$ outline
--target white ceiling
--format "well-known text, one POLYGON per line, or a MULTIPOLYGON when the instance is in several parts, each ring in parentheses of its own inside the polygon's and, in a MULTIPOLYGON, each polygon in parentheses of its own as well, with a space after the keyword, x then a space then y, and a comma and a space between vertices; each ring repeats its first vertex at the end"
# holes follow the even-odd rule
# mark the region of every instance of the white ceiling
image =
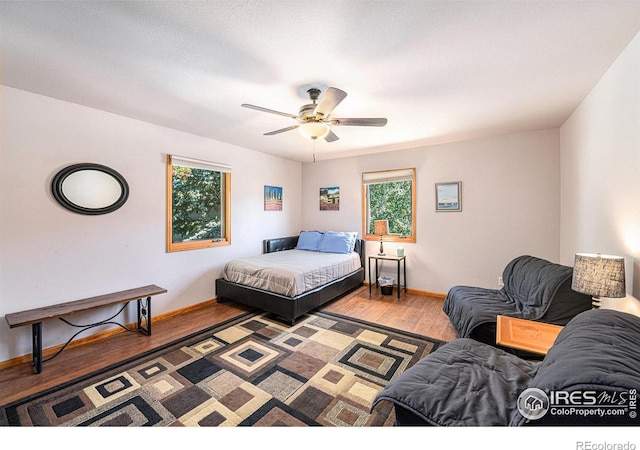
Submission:
POLYGON ((295 160, 311 161, 314 144, 294 131, 266 137, 263 133, 296 124, 293 119, 240 107, 243 102, 293 114, 308 101, 307 88, 336 86, 349 95, 334 111, 331 117, 387 117, 386 127, 333 127, 340 140, 330 143, 318 139, 315 149, 318 160, 560 126, 640 29, 640 0, 623 1, 519 0, 482 1, 372 0, 212 0, 208 1, 0 1, 0 82, 4 85, 53 97, 295 160))

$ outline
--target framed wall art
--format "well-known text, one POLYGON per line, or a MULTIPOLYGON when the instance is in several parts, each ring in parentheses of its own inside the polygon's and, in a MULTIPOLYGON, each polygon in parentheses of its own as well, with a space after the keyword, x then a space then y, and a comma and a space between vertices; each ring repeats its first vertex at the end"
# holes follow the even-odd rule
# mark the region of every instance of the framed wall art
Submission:
POLYGON ((339 187, 328 187, 324 188, 320 188, 320 211, 335 211, 339 210, 340 196, 339 187))
POLYGON ((436 212, 452 212, 461 211, 461 181, 449 182, 437 183, 435 184, 436 204, 436 212))
POLYGON ((282 211, 283 201, 283 191, 282 187, 270 186, 264 185, 264 211, 282 211))

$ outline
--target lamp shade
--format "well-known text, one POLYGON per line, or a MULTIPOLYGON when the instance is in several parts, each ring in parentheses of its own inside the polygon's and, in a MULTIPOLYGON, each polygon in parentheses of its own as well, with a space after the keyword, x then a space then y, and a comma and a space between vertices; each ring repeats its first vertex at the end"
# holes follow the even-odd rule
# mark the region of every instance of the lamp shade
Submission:
POLYGON ((596 297, 622 298, 626 296, 624 257, 617 256, 585 253, 576 253, 575 257, 572 282, 572 290, 596 297))
POLYGON ((315 139, 324 137, 328 134, 329 130, 329 126, 327 124, 320 122, 307 122, 299 126, 299 131, 303 136, 311 139, 315 139))
POLYGON ((388 234, 388 230, 389 228, 388 224, 388 220, 375 220, 374 223, 374 234, 376 235, 380 235, 380 236, 388 234))

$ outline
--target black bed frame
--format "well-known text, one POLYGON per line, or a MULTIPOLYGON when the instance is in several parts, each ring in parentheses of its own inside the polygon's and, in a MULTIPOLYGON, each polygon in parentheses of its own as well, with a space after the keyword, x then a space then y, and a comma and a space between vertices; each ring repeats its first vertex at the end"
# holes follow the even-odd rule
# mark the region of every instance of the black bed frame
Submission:
MULTIPOLYGON (((287 296, 227 281, 222 278, 216 279, 216 296, 219 304, 229 300, 260 309, 274 314, 284 319, 292 325, 302 315, 362 285, 365 278, 365 252, 366 248, 364 240, 357 239, 354 250, 360 255, 361 266, 357 271, 317 288, 294 297, 287 296)), ((263 253, 294 249, 298 241, 298 235, 282 238, 263 240, 263 253)))

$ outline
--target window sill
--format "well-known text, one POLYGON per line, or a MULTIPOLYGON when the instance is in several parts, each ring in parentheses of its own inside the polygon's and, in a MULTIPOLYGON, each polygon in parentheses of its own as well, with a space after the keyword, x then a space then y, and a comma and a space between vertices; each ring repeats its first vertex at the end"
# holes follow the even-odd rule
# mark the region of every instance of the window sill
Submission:
MULTIPOLYGON (((403 237, 396 235, 383 235, 382 238, 383 242, 391 242, 412 243, 416 242, 415 236, 407 236, 403 237)), ((374 235, 368 234, 370 235, 365 235, 363 239, 367 241, 380 241, 380 235, 374 235)))

